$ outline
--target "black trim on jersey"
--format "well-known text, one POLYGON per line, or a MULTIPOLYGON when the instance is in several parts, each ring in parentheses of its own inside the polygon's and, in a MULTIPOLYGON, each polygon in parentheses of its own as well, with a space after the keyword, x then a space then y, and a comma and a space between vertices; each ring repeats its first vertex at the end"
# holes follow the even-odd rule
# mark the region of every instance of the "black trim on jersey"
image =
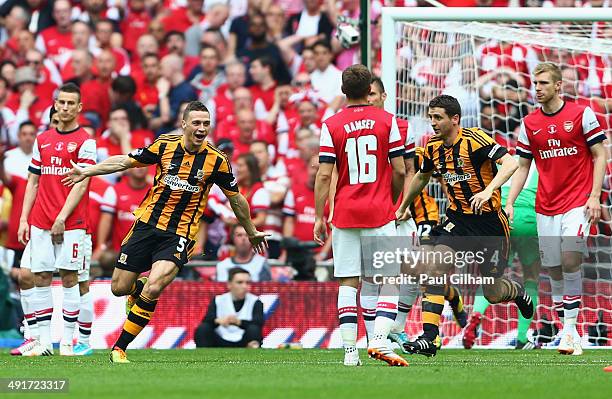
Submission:
POLYGON ((564 108, 567 102, 564 100, 563 99, 563 104, 556 112, 549 114, 544 111, 543 108, 540 108, 542 114, 548 117, 552 117, 560 113, 564 108))
POLYGON ((57 133, 61 135, 65 135, 73 133, 80 129, 80 126, 75 127, 77 128, 67 131, 60 131, 59 128, 56 127, 55 129, 57 133))
POLYGON ((327 156, 321 156, 320 154, 319 158, 319 162, 322 163, 329 163, 334 164, 336 161, 335 157, 327 156))
MULTIPOLYGON (((156 226, 162 214, 163 209, 166 207, 167 203, 171 196, 173 191, 170 187, 166 185, 160 196, 157 200, 148 220, 148 223, 152 225, 152 226, 156 226)), ((180 171, 183 158, 185 154, 184 150, 182 146, 178 145, 175 150, 172 158, 170 162, 176 166, 165 174, 169 175, 178 175, 180 171)))
POLYGON ((518 148, 518 145, 516 149, 516 154, 523 158, 531 160, 533 159, 533 155, 529 153, 523 151, 518 148))
MULTIPOLYGON (((438 147, 438 153, 440 161, 440 172, 443 176, 446 172, 447 174, 446 160, 444 144, 438 147)), ((458 210, 463 210, 460 203, 457 199, 453 187, 449 184, 445 182, 450 196, 455 204, 458 210)), ((431 147, 433 151, 433 147, 431 147)))
MULTIPOLYGON (((481 188, 481 192, 486 189, 486 185, 482 177, 481 170, 484 165, 484 162, 489 158, 485 158, 485 161, 479 162, 481 161, 473 159, 472 162, 473 167, 476 173, 476 176, 481 188)), ((483 147, 473 153, 471 143, 469 140, 467 141, 468 153, 473 157, 478 157, 477 151, 478 153, 483 147)), ((488 203, 492 210, 494 208, 491 199, 489 198, 488 203)))
POLYGON ((416 152, 413 148, 412 150, 406 150, 403 155, 404 159, 408 159, 415 158, 416 156, 416 152))
POLYGON ((389 152, 389 159, 395 158, 401 156, 403 156, 405 152, 405 150, 403 147, 402 149, 394 150, 396 151, 389 152))
MULTIPOLYGON (((463 139, 464 138, 460 138, 459 140, 453 148, 453 162, 455 169, 457 175, 463 175, 464 173, 463 169, 459 165, 461 146, 463 139)), ((465 199, 468 203, 474 194, 470 187, 469 180, 463 180, 459 182, 459 183, 465 199)), ((480 172, 475 169, 475 173, 478 177, 479 173, 480 172)), ((469 144, 469 140, 465 140, 468 142, 469 144)))
MULTIPOLYGON (((177 231, 182 215, 189 204, 194 193, 190 191, 184 191, 180 199, 170 217, 166 231, 173 233, 177 231)), ((204 151, 195 155, 187 180, 192 186, 197 186, 199 182, 196 175, 199 170, 203 169, 208 152, 206 148, 204 151)), ((193 215, 197 214, 197 209, 193 211, 193 215)))
POLYGON ((372 104, 355 104, 353 105, 347 105, 346 108, 352 108, 361 107, 372 106, 372 104))
POLYGON ((40 175, 41 175, 41 169, 35 169, 31 166, 29 166, 28 169, 29 172, 33 174, 40 175))
POLYGON ((606 140, 606 136, 603 130, 600 130, 600 132, 593 136, 589 139, 586 140, 588 146, 592 146, 596 144, 605 140, 606 140))

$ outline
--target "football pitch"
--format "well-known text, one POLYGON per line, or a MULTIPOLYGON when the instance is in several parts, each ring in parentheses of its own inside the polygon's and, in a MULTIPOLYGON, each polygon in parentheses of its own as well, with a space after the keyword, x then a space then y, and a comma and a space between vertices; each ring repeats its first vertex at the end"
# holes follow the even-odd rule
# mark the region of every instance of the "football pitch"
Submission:
POLYGON ((393 368, 366 358, 365 351, 361 351, 363 367, 344 367, 341 363, 344 353, 340 350, 254 350, 232 349, 200 349, 196 350, 132 350, 127 352, 132 364, 116 365, 109 363, 107 351, 98 351, 91 357, 72 357, 28 358, 10 357, 6 351, 0 354, 0 378, 69 378, 69 393, 10 394, 0 393, 1 398, 47 397, 60 399, 66 397, 89 399, 104 398, 122 399, 143 398, 242 398, 246 399, 265 398, 414 398, 418 399, 441 398, 468 398, 472 399, 521 398, 555 399, 568 398, 612 398, 612 373, 604 373, 603 367, 612 363, 612 352, 605 350, 586 350, 582 357, 560 356, 550 350, 526 351, 502 350, 443 350, 434 358, 409 356, 410 367, 404 368, 393 368))

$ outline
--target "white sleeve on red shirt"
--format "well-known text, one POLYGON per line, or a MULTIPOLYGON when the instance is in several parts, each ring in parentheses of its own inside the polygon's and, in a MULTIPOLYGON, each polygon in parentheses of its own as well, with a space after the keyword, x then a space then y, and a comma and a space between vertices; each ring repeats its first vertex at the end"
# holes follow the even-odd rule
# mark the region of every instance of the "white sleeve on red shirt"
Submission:
POLYGON ((407 129, 405 147, 404 159, 414 158, 415 156, 415 137, 414 133, 411 128, 411 124, 408 124, 407 129))
POLYGON ((115 189, 110 185, 105 191, 101 200, 100 207, 101 211, 109 213, 114 214, 116 213, 117 201, 117 195, 115 189))
POLYGON ((295 216, 295 199, 294 194, 292 190, 289 190, 286 195, 285 197, 282 211, 284 215, 289 216, 295 216))
POLYGON ((39 175, 41 174, 41 159, 40 152, 37 139, 35 139, 32 157, 30 165, 28 169, 31 173, 39 175))
POLYGON ((91 139, 86 139, 80 147, 77 159, 77 164, 82 167, 85 167, 96 164, 96 144, 95 140, 91 139))
POLYGON ((602 129, 596 116, 591 108, 587 106, 583 111, 582 122, 582 130, 588 145, 590 146, 602 141, 606 139, 605 133, 602 129))
POLYGON ((330 133, 326 123, 323 123, 321 128, 320 139, 320 145, 319 158, 320 162, 329 163, 335 163, 336 157, 336 152, 333 143, 332 137, 330 133))
POLYGON ((268 110, 267 110, 263 101, 261 98, 257 98, 254 104, 254 111, 256 119, 257 120, 266 120, 266 119, 268 115, 268 110))
POLYGON ((530 145, 525 126, 524 121, 521 121, 520 130, 519 136, 517 144, 516 149, 517 154, 523 158, 532 159, 533 157, 532 153, 530 149, 530 145))
POLYGON ((36 49, 40 51, 43 55, 46 55, 47 51, 46 48, 45 41, 42 34, 39 34, 36 39, 35 46, 36 49))
POLYGON ((396 119, 393 115, 392 119, 392 123, 389 135, 389 159, 394 157, 403 155, 405 152, 405 143, 401 143, 401 137, 397 123, 396 119))
POLYGON ((270 196, 268 191, 263 187, 261 187, 254 193, 251 199, 251 212, 265 211, 269 210, 270 206, 270 196))

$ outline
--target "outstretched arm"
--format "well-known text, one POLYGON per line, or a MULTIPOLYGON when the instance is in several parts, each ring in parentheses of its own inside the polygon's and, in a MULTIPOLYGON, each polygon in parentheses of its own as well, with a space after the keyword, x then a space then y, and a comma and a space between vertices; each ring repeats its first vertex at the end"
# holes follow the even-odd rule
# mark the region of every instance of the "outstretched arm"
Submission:
POLYGON ((239 193, 228 197, 230 205, 236 216, 240 225, 244 227, 251 243, 256 251, 261 254, 264 253, 266 248, 268 247, 266 239, 269 235, 258 231, 250 218, 250 211, 248 202, 241 193, 239 193))
POLYGON ((147 166, 141 164, 127 155, 119 155, 115 156, 112 156, 108 158, 101 163, 83 168, 71 161, 73 169, 65 174, 62 183, 69 186, 72 186, 88 177, 99 175, 111 174, 117 172, 123 171, 133 167, 147 166))

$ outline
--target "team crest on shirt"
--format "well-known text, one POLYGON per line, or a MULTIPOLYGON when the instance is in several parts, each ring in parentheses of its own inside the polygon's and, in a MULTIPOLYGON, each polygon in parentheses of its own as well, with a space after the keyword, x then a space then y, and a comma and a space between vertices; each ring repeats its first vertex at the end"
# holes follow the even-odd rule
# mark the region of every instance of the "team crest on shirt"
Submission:
POLYGON ((201 180, 203 180, 204 176, 204 170, 200 170, 202 169, 198 170, 196 175, 196 179, 201 180))
POLYGON ((570 132, 573 130, 574 124, 573 126, 573 121, 565 121, 563 126, 565 131, 569 133, 570 132))
POLYGON ((57 142, 55 146, 55 150, 57 151, 61 151, 64 147, 64 143, 62 142, 57 142))
POLYGON ((75 142, 69 142, 67 145, 67 151, 71 153, 75 151, 77 147, 77 143, 75 142))
POLYGON ((462 168, 464 165, 465 164, 463 159, 462 158, 458 158, 457 161, 457 166, 460 168, 462 168))

